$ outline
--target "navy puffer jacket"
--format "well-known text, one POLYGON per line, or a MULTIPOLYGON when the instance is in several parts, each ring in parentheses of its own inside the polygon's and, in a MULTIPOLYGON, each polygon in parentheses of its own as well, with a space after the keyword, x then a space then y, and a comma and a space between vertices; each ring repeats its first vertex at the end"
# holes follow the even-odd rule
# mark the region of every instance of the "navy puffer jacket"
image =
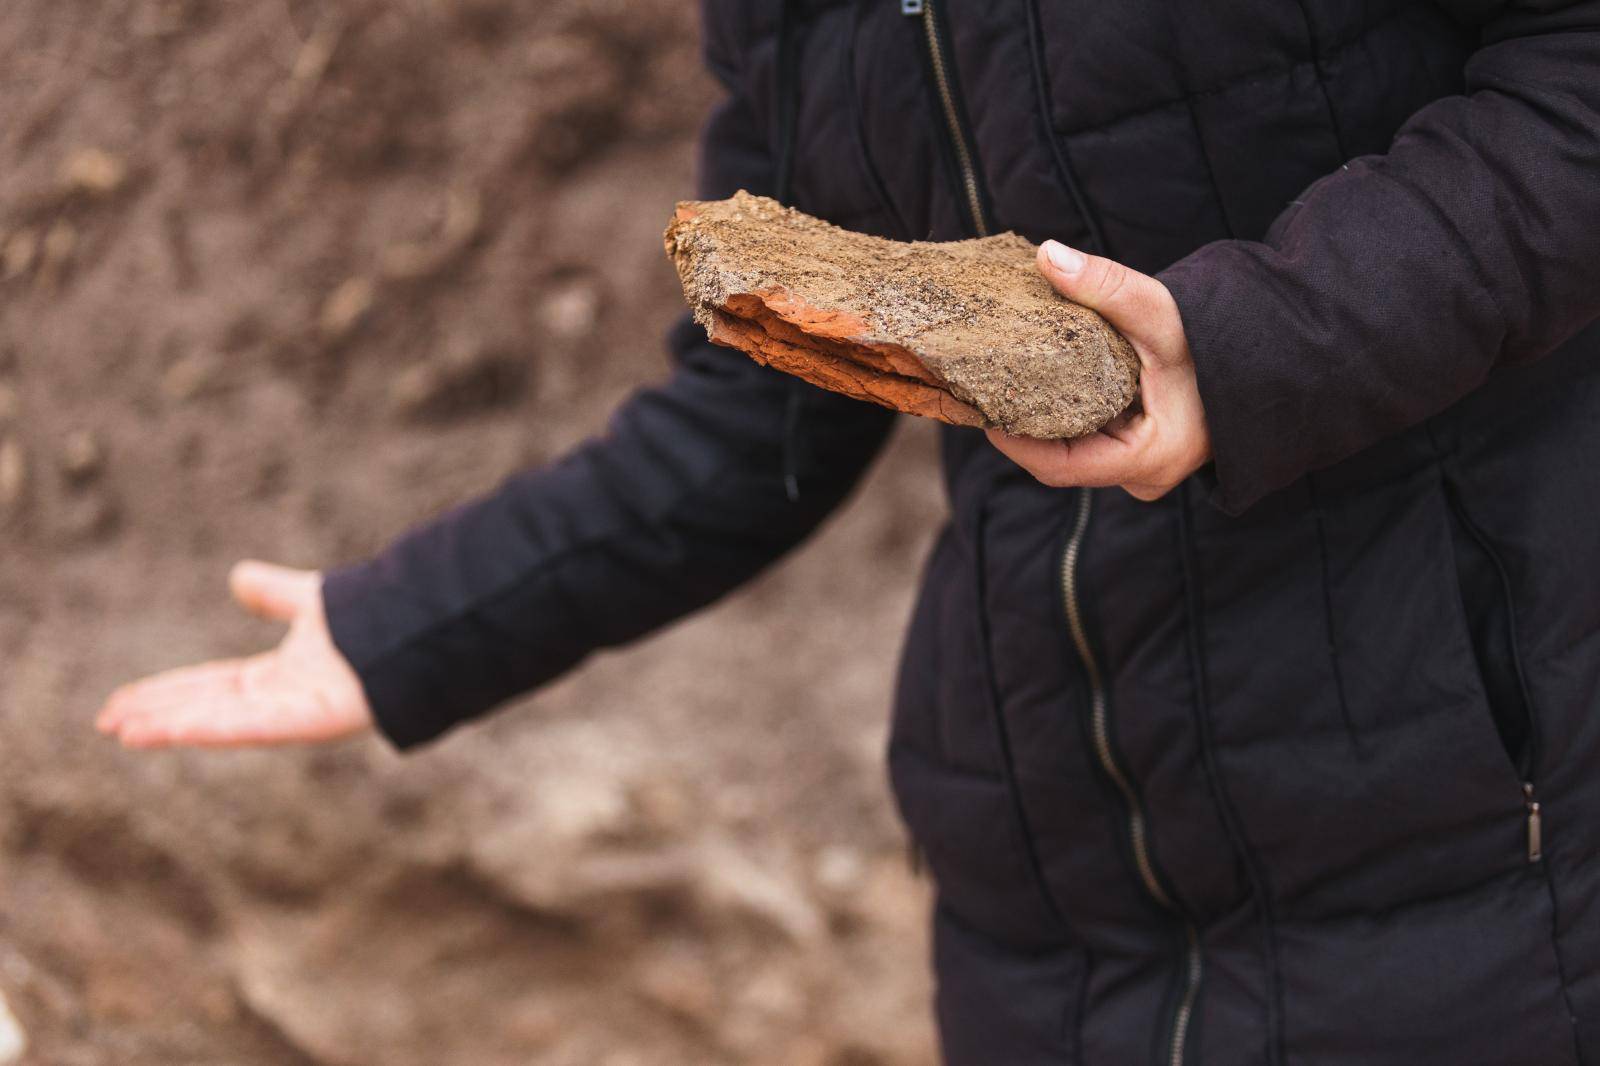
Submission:
MULTIPOLYGON (((898 803, 941 888, 935 927, 941 1031, 950 1063, 1239 1066, 1600 1066, 1600 326, 1600 113, 1600 3, 1595 0, 858 0, 707 0, 708 61, 729 90, 706 133, 701 195, 769 191, 845 226, 903 238, 947 239, 1005 228, 1086 246, 1162 277, 1183 313, 1215 446, 1215 462, 1163 500, 1041 487, 967 429, 943 434, 952 517, 933 554, 907 644, 890 756, 898 803)), ((405 538, 380 558, 330 575, 325 589, 334 636, 359 671, 386 734, 408 746, 718 597, 797 544, 844 498, 885 438, 892 415, 775 376, 684 325, 674 336, 676 374, 623 406, 606 436, 405 538)))

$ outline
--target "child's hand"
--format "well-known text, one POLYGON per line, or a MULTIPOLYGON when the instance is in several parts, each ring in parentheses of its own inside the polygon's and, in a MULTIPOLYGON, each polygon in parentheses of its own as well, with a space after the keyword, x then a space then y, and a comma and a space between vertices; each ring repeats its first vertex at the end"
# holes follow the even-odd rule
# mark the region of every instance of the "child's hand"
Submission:
POLYGON ((1107 259, 1085 255, 1048 240, 1040 249, 1037 267, 1065 297, 1099 312, 1132 343, 1142 361, 1139 397, 1135 407, 1097 432, 1072 441, 1046 441, 1016 437, 992 429, 987 435, 996 447, 1045 484, 1053 486, 1120 486, 1139 499, 1152 500, 1169 492, 1210 458, 1211 444, 1193 365, 1177 304, 1161 281, 1107 259))
POLYGON ((111 695, 96 722, 99 731, 117 736, 126 747, 143 748, 183 745, 226 747, 328 741, 363 732, 372 727, 372 715, 358 677, 332 642, 323 607, 320 573, 245 561, 234 568, 229 580, 234 597, 252 613, 291 624, 288 633, 277 649, 244 659, 223 660, 165 672, 120 688, 111 695))

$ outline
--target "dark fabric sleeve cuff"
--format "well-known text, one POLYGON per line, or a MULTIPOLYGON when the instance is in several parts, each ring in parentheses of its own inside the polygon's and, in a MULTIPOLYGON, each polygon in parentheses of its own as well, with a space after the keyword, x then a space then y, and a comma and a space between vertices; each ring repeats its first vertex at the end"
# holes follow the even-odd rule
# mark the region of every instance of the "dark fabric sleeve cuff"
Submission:
POLYGON ((1226 245, 1209 245, 1158 274, 1177 302, 1194 363, 1212 445, 1213 462, 1204 480, 1211 502, 1229 515, 1240 514, 1273 489, 1294 478, 1294 465, 1282 441, 1262 439, 1261 428, 1267 421, 1250 408, 1248 368, 1232 357, 1267 343, 1258 326, 1241 313, 1226 270, 1215 262, 1225 255, 1226 245))
POLYGON ((458 720, 439 711, 449 704, 438 697, 439 666, 422 646, 408 646, 406 655, 395 655, 397 618, 381 575, 381 561, 370 560, 325 572, 323 588, 324 607, 333 641, 359 677, 380 733, 397 749, 406 750, 438 737, 458 720))

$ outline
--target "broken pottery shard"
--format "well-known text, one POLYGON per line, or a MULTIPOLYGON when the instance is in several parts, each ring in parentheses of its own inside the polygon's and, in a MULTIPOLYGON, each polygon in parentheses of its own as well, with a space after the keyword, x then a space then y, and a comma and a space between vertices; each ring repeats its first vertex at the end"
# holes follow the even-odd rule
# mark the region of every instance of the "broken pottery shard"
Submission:
POLYGON ((1001 428, 1013 434, 1046 439, 1077 437, 1096 430, 1129 406, 1138 385, 1138 359, 1130 344, 1096 313, 1060 297, 1034 267, 1036 247, 1015 233, 952 243, 898 242, 843 230, 776 202, 741 191, 729 200, 681 203, 664 236, 695 317, 714 342, 741 349, 753 358, 832 391, 957 425, 1001 428))

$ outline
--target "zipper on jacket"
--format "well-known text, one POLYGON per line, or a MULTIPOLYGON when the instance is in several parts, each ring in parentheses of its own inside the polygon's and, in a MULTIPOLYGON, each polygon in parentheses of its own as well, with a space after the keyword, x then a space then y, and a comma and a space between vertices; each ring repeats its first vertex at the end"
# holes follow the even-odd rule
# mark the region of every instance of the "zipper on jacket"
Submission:
POLYGON ((951 75, 951 59, 939 28, 935 8, 935 0, 901 0, 901 10, 904 15, 921 17, 926 38, 935 84, 950 137, 969 211, 977 236, 988 236, 990 231, 985 215, 974 153, 961 117, 951 75))
MULTIPOLYGON (((1134 857, 1141 882, 1155 903, 1184 920, 1186 937, 1182 993, 1172 1019, 1167 1066, 1184 1066, 1187 1042, 1203 970, 1198 930, 1167 892, 1156 873, 1149 846, 1147 823, 1136 794, 1117 762, 1111 747, 1108 703, 1102 679, 1084 628, 1077 592, 1077 564, 1089 520, 1092 497, 1089 490, 1082 489, 1075 524, 1064 551, 1061 566, 1061 588, 1072 637, 1089 679, 1092 711, 1091 731, 1098 761, 1124 801, 1134 857)), ((953 149, 966 202, 977 236, 990 235, 974 153, 962 118, 951 73, 952 61, 940 30, 934 0, 901 0, 901 13, 922 19, 934 80, 953 149)))
POLYGON ((1529 864, 1541 862, 1543 856, 1542 840, 1543 834, 1541 805, 1537 798, 1534 784, 1529 781, 1523 783, 1524 800, 1526 812, 1526 826, 1527 856, 1529 864))
POLYGON ((1183 1066, 1195 1005, 1203 975, 1203 962, 1198 929, 1167 891, 1156 872, 1150 848, 1147 820, 1135 790, 1115 757, 1110 736, 1110 711, 1104 680, 1087 636, 1078 591, 1078 565, 1091 514, 1092 491, 1080 488, 1078 509, 1061 558, 1060 587, 1071 636, 1088 680, 1091 703, 1091 732, 1093 745, 1101 770, 1112 782, 1123 801, 1134 860, 1140 880, 1149 896, 1160 906, 1183 921, 1186 938, 1183 972, 1183 991, 1172 1019, 1167 1066, 1183 1066))
MULTIPOLYGON (((1526 731, 1520 751, 1506 750, 1521 781, 1522 796, 1525 812, 1525 840, 1527 861, 1533 865, 1543 860, 1543 810, 1536 791, 1535 777, 1540 745, 1539 725, 1517 651, 1511 580, 1503 562, 1486 535, 1466 511, 1458 491, 1452 483, 1446 482, 1444 490, 1446 504, 1455 521, 1492 568, 1502 602, 1499 607, 1507 617, 1506 647, 1500 650, 1508 657, 1515 681, 1516 712, 1526 731)), ((1485 690, 1493 704, 1495 697, 1487 669, 1480 660, 1485 690)), ((1463 581, 1463 606, 1466 604, 1465 579, 1458 574, 1458 580, 1463 581)), ((1458 572, 1461 566, 1460 555, 1462 547, 1456 546, 1458 572)), ((1468 634, 1476 645, 1478 638, 1475 633, 1468 634)))

